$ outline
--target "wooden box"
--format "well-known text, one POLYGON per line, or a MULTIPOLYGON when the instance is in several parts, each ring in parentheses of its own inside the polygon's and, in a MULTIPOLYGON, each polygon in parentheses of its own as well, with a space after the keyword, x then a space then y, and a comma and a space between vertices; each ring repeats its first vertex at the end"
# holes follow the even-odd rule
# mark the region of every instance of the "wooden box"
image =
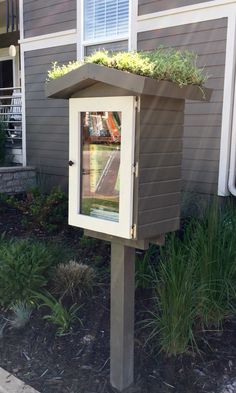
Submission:
MULTIPOLYGON (((173 83, 165 81, 159 81, 144 77, 94 64, 86 64, 56 80, 49 82, 46 86, 46 93, 48 97, 70 99, 70 132, 69 211, 69 224, 85 228, 89 234, 99 237, 106 235, 110 241, 113 237, 135 242, 156 240, 160 235, 179 229, 180 216, 181 168, 185 100, 209 100, 211 91, 197 86, 185 86, 181 88, 173 83), (116 118, 121 119, 119 154, 119 207, 118 216, 101 208, 99 217, 99 208, 91 208, 92 213, 84 212, 81 203, 84 197, 83 188, 84 176, 92 176, 90 172, 94 172, 91 163, 95 159, 91 155, 91 145, 100 143, 100 148, 104 151, 111 142, 111 136, 107 130, 103 130, 104 136, 99 135, 96 140, 96 135, 84 137, 81 133, 82 123, 82 114, 91 118, 99 113, 108 118, 112 112, 116 118), (90 164, 85 164, 85 157, 90 155, 90 164)), ((89 204, 99 205, 99 201, 90 194, 89 204)), ((113 161, 118 160, 118 154, 113 147, 113 161)), ((105 169, 103 167, 103 182, 105 169)), ((111 205, 114 200, 110 197, 111 205)))

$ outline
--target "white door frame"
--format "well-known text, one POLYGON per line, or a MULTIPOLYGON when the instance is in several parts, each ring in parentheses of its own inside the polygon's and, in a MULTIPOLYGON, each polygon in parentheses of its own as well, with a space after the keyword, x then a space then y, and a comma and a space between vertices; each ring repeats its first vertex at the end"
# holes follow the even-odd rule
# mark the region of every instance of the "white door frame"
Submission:
POLYGON ((123 97, 115 97, 73 98, 69 100, 70 104, 69 127, 70 127, 69 150, 69 155, 70 159, 74 164, 69 167, 69 224, 86 229, 94 230, 95 231, 128 239, 132 238, 133 212, 133 176, 135 129, 135 97, 131 96, 125 96, 123 97), (117 222, 98 218, 85 215, 80 212, 81 190, 81 145, 81 134, 80 113, 88 111, 116 111, 122 113, 121 124, 120 188, 119 197, 119 221, 117 222))

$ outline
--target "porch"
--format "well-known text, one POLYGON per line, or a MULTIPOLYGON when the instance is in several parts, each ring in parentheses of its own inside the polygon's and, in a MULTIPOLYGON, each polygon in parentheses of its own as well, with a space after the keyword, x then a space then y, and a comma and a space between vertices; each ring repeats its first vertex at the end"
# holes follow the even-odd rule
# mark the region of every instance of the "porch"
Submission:
POLYGON ((1 128, 5 134, 5 150, 4 154, 5 158, 5 166, 22 165, 23 161, 22 152, 22 98, 21 87, 8 87, 6 88, 0 88, 0 124, 1 128))

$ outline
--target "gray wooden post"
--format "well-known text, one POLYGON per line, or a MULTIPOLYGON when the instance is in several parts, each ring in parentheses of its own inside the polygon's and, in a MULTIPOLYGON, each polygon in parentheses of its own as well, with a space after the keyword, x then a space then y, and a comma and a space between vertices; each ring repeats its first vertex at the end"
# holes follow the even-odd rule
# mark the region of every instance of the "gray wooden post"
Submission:
POLYGON ((112 386, 121 391, 130 386, 133 382, 134 356, 134 304, 135 282, 135 248, 125 246, 111 241, 111 324, 110 347, 111 360, 110 363, 110 381, 112 386))

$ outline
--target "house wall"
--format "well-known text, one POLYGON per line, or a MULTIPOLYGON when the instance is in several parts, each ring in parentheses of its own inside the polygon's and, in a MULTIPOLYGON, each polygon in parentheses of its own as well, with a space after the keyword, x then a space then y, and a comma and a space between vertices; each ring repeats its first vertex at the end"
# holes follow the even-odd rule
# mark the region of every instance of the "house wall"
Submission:
POLYGON ((210 1, 214 1, 212 0, 139 0, 138 5, 138 9, 139 15, 141 15, 162 11, 167 10, 184 6, 194 5, 194 4, 207 2, 210 1))
POLYGON ((51 66, 52 62, 56 61, 64 63, 76 58, 76 45, 69 45, 26 52, 25 55, 25 88, 26 110, 26 130, 27 162, 32 165, 36 166, 42 178, 42 182, 50 180, 51 184, 65 186, 67 185, 68 167, 68 146, 69 126, 68 111, 69 113, 68 100, 52 100, 45 98, 45 81, 47 77, 47 71, 51 66))
POLYGON ((24 34, 25 38, 67 30, 71 29, 76 28, 76 0, 24 0, 23 4, 24 8, 24 34))
MULTIPOLYGON (((185 190, 207 193, 216 193, 218 181, 223 97, 225 64, 227 25, 228 18, 218 19, 172 27, 140 32, 137 36, 137 50, 153 50, 161 45, 190 50, 197 52, 199 56, 199 65, 204 67, 209 75, 207 86, 213 88, 214 92, 210 103, 203 103, 189 102, 186 106, 185 117, 183 175, 184 182, 183 186, 185 190)), ((47 175, 53 174, 52 181, 66 183, 68 150, 68 118, 67 103, 45 101, 43 85, 50 62, 57 60, 61 62, 66 62, 76 58, 80 53, 80 43, 52 48, 33 50, 29 50, 29 43, 26 43, 27 49, 25 53, 26 99, 27 164, 39 166, 41 172, 47 175)), ((32 0, 24 0, 24 24, 25 38, 32 37, 38 35, 39 39, 35 37, 32 42, 33 48, 39 42, 43 46, 40 36, 47 33, 55 34, 55 41, 57 32, 70 28, 76 28, 76 0, 59 1, 53 0, 40 0, 36 2, 32 0)), ((139 13, 141 14, 166 10, 175 7, 206 3, 206 0, 154 0, 139 0, 139 13)), ((84 54, 88 55, 95 49, 104 48, 110 50, 128 50, 128 41, 118 41, 91 45, 84 49, 84 54)), ((79 39, 79 35, 74 38, 74 42, 79 39)), ((211 0, 207 3, 215 3, 211 0)))
POLYGON ((214 89, 210 103, 187 102, 185 111, 182 176, 184 180, 184 190, 203 192, 206 193, 217 193, 220 146, 222 113, 224 78, 227 25, 227 18, 204 22, 140 33, 138 36, 138 50, 151 50, 155 49, 161 45, 166 46, 171 46, 175 48, 186 49, 196 52, 199 56, 198 65, 205 68, 206 72, 209 76, 206 86, 214 89))

